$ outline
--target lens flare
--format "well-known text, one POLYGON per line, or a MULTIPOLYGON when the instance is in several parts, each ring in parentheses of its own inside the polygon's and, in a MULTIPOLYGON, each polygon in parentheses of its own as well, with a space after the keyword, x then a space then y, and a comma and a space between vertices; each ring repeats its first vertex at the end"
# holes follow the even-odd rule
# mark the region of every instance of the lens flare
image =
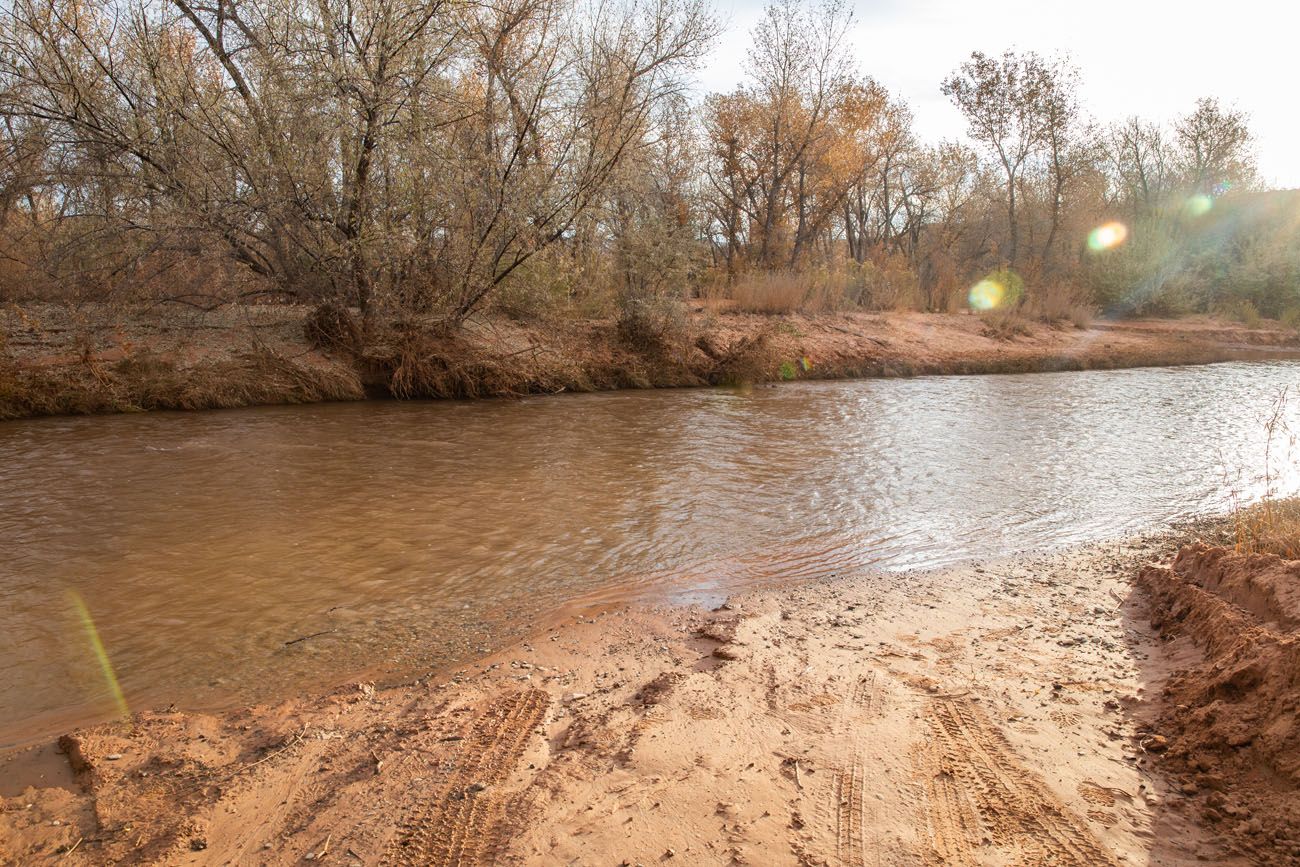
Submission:
POLYGON ((1087 243, 1090 250, 1099 251, 1111 249, 1120 245, 1127 239, 1128 229, 1124 224, 1117 222, 1110 222, 1094 229, 1088 236, 1087 243))
POLYGON ((82 597, 74 590, 69 590, 67 595, 87 637, 112 697, 117 714, 123 719, 129 719, 130 713, 124 695, 89 611, 82 597))
POLYGON ((805 373, 812 370, 813 366, 811 359, 807 356, 803 356, 800 360, 800 365, 805 373))
POLYGON ((994 309, 1002 304, 1006 295, 1006 289, 1003 284, 990 278, 986 278, 975 284, 969 291, 968 300, 969 305, 972 309, 984 311, 994 309))
POLYGON ((1199 217, 1209 212, 1213 206, 1213 200, 1210 196, 1202 194, 1197 194, 1188 199, 1186 206, 1186 210, 1189 215, 1193 217, 1199 217))

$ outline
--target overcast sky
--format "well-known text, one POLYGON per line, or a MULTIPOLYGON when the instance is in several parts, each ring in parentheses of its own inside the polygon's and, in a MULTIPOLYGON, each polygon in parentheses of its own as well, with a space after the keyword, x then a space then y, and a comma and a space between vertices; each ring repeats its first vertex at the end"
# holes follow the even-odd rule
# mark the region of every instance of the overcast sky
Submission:
MULTIPOLYGON (((927 141, 963 136, 966 124, 939 91, 940 81, 975 49, 994 55, 1006 49, 1067 52, 1080 69, 1082 102, 1094 118, 1107 122, 1135 114, 1164 122, 1190 109, 1199 96, 1214 96, 1249 113, 1261 175, 1269 185, 1300 188, 1300 87, 1296 86, 1300 55, 1300 8, 1291 0, 1231 0, 1211 3, 1204 0, 1127 0, 1123 2, 1058 2, 1054 0, 856 0, 852 50, 860 68, 911 104, 918 133, 927 141)), ((751 29, 760 17, 763 0, 717 0, 717 10, 726 31, 700 77, 704 91, 729 90, 740 82, 751 29)))

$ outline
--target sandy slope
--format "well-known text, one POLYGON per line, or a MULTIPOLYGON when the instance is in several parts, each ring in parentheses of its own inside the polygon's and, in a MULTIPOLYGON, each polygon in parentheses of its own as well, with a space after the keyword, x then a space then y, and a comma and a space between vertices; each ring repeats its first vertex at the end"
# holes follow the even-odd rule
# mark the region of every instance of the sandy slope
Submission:
POLYGON ((149 714, 130 725, 100 726, 63 739, 63 756, 49 745, 1 764, 0 850, 6 863, 58 863, 283 864, 300 862, 422 864, 1075 865, 1233 863, 1197 830, 1192 800, 1164 783, 1147 713, 1175 659, 1153 635, 1129 582, 1154 549, 1134 542, 911 576, 855 576, 744 595, 716 611, 680 609, 585 612, 448 679, 381 691, 362 684, 319 699, 217 715, 149 714))

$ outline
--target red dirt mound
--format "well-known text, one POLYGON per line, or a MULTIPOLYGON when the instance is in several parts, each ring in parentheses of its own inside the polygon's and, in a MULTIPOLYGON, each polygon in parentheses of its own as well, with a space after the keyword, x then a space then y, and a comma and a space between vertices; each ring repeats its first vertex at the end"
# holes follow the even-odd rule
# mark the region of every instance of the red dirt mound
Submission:
POLYGON ((1236 847, 1264 863, 1300 865, 1300 561, 1285 561, 1273 555, 1248 555, 1199 543, 1182 548, 1171 567, 1150 566, 1141 571, 1141 583, 1153 597, 1153 624, 1168 639, 1186 638, 1204 650, 1202 662, 1171 677, 1165 690, 1167 707, 1159 721, 1169 744, 1167 755, 1171 770, 1182 773, 1184 791, 1202 798, 1204 818, 1236 847))

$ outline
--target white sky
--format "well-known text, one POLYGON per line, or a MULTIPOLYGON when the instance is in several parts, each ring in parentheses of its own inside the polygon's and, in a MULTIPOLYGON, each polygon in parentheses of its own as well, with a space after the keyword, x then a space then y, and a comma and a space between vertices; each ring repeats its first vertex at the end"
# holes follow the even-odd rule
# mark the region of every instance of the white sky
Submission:
MULTIPOLYGON (((940 82, 975 49, 994 55, 1008 49, 1067 53, 1081 71, 1081 97, 1086 108, 1098 121, 1109 122, 1134 114, 1164 122, 1190 109, 1199 96, 1214 96, 1249 113, 1261 177, 1269 186, 1300 187, 1300 6, 1293 0, 1125 0, 1121 2, 1061 2, 1054 0, 851 0, 856 15, 851 46, 861 71, 872 76, 911 104, 918 134, 927 141, 964 136, 965 122, 939 91, 940 82)), ((717 0, 718 15, 725 31, 699 77, 703 91, 729 90, 739 83, 750 31, 761 15, 763 0, 717 0)))

